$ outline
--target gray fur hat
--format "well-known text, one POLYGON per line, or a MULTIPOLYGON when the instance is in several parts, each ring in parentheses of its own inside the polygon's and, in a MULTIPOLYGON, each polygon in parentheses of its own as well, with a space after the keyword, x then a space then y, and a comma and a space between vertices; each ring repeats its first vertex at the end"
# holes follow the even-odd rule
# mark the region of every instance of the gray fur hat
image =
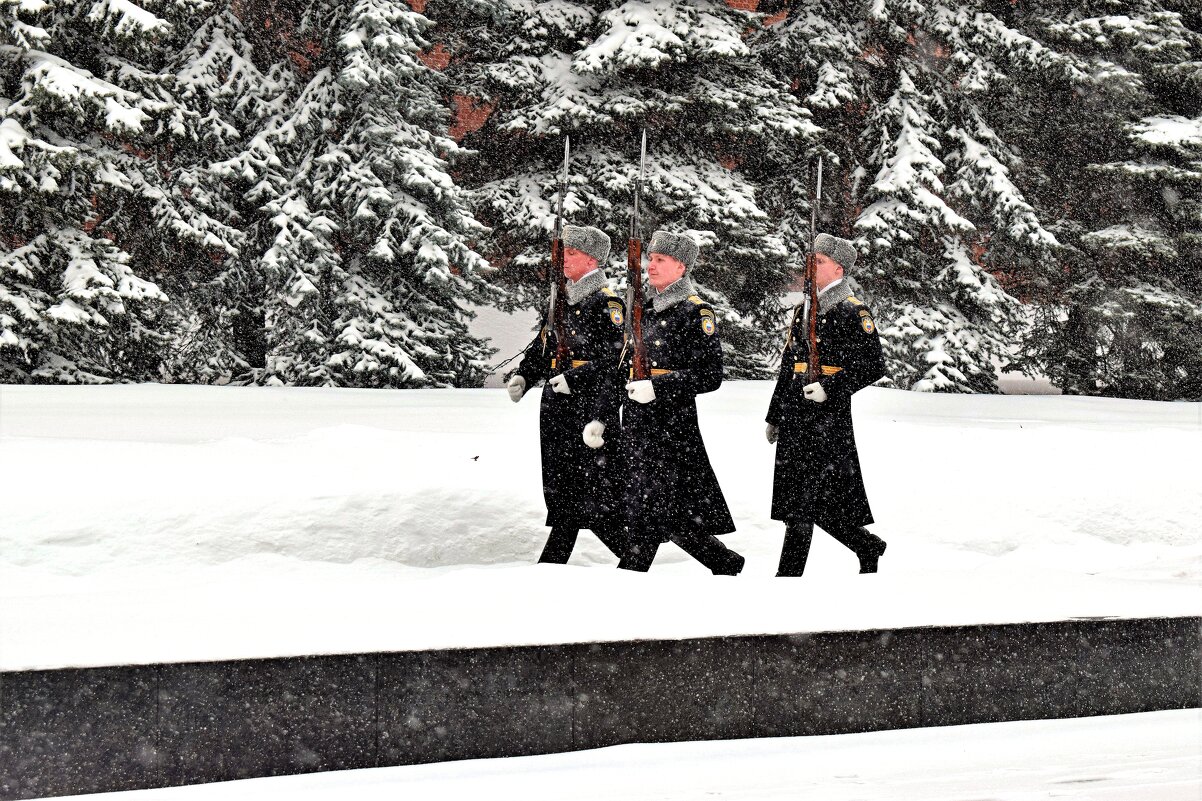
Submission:
POLYGON ((686 234, 657 230, 652 236, 649 253, 653 254, 657 253, 672 257, 682 262, 687 270, 692 268, 697 258, 699 251, 699 246, 694 239, 686 234))
POLYGON ((855 264, 858 254, 852 242, 823 232, 815 237, 813 248, 815 253, 826 255, 838 263, 846 270, 850 270, 855 264))
POLYGON ((562 232, 562 240, 564 247, 570 247, 583 252, 594 258, 598 261, 599 266, 603 266, 607 263, 611 247, 611 241, 608 235, 598 228, 589 226, 577 226, 564 224, 562 232))

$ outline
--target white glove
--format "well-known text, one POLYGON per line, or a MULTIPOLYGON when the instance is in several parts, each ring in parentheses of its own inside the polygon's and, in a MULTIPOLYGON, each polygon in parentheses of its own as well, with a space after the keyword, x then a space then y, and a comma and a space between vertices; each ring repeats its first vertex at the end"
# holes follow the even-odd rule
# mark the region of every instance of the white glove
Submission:
POLYGON ((506 386, 510 399, 515 403, 521 400, 526 391, 526 382, 525 378, 519 375, 515 375, 509 381, 506 386))
POLYGON ((645 404, 655 400, 655 391, 651 380, 641 380, 628 383, 626 386, 628 397, 636 402, 645 404))
POLYGON ((814 382, 803 386, 803 393, 806 399, 818 403, 823 402, 828 398, 821 384, 817 382, 814 382))
POLYGON ((771 444, 776 444, 778 437, 778 428, 776 425, 768 424, 765 432, 767 440, 771 444))
POLYGON ((562 373, 551 377, 548 383, 554 392, 567 395, 570 394, 570 389, 566 378, 562 373))
POLYGON ((605 428, 605 423, 595 420, 588 423, 583 430, 583 440, 587 446, 593 449, 601 448, 604 444, 603 435, 605 428))

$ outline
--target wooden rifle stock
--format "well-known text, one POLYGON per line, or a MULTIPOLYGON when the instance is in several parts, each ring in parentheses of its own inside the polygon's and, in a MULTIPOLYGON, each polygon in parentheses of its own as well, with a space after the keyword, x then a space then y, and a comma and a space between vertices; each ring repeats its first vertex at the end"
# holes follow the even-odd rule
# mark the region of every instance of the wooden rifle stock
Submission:
POLYGON ((822 199, 822 184, 823 162, 821 156, 817 163, 817 181, 811 184, 812 193, 811 198, 810 244, 806 265, 806 290, 808 299, 807 332, 808 352, 806 376, 806 384, 817 382, 821 376, 821 364, 817 336, 818 292, 816 284, 816 255, 815 250, 817 213, 822 199))
POLYGON ((808 295, 807 335, 808 349, 806 376, 806 384, 817 382, 821 376, 817 331, 817 310, 818 305, 816 281, 816 258, 811 247, 811 252, 807 255, 806 278, 806 284, 808 295))
POLYGON ((628 243, 629 315, 633 345, 632 380, 649 380, 651 376, 646 346, 642 334, 642 318, 644 307, 644 292, 642 280, 642 243, 639 226, 641 188, 646 177, 647 165, 647 133, 644 127, 641 141, 639 169, 634 183, 628 243))
POLYGON ((570 355, 566 321, 565 317, 566 289, 566 277, 564 271, 564 256, 562 239, 556 237, 552 242, 552 249, 551 268, 555 285, 555 305, 552 311, 553 317, 553 328, 556 338, 556 366, 552 373, 559 374, 570 368, 570 355))
POLYGON ((631 332, 633 340, 633 380, 645 380, 651 378, 646 347, 642 337, 642 318, 644 302, 644 295, 642 281, 641 253, 642 243, 640 239, 632 238, 628 241, 628 267, 631 307, 628 311, 631 319, 631 332))

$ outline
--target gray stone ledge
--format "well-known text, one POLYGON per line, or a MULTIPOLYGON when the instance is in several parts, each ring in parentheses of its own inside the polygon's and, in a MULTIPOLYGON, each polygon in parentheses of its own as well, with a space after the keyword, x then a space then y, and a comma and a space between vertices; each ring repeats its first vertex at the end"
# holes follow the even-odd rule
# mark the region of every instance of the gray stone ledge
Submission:
POLYGON ((491 648, 0 673, 0 800, 167 786, 265 776, 461 759, 550 753, 628 743, 848 733, 911 727, 1116 714, 1202 706, 1202 617, 1017 624, 491 648))

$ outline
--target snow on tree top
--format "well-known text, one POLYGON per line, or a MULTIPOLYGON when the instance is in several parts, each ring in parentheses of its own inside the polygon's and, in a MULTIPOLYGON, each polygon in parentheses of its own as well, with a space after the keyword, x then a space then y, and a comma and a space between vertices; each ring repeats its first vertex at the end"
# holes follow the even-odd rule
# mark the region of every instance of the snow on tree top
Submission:
POLYGON ((117 34, 123 36, 141 36, 170 33, 171 24, 147 11, 129 0, 97 0, 88 15, 88 20, 96 23, 111 22, 117 34))
POLYGON ((713 7, 713 3, 686 4, 667 0, 656 2, 628 2, 602 15, 602 21, 608 25, 608 31, 600 36, 577 56, 574 66, 580 73, 614 71, 625 68, 655 68, 671 61, 683 61, 700 54, 712 56, 745 56, 750 51, 742 39, 740 30, 706 7, 713 7))
POLYGON ((1081 242, 1094 251, 1134 251, 1150 257, 1175 260, 1179 255, 1171 240, 1161 232, 1144 227, 1136 223, 1122 223, 1083 235, 1081 242))
MULTIPOLYGON (((32 66, 26 72, 26 80, 30 80, 35 88, 72 105, 86 99, 96 102, 103 99, 106 125, 111 131, 140 131, 149 118, 144 112, 132 105, 140 100, 137 95, 96 77, 86 70, 80 69, 52 55, 37 51, 31 51, 32 66)), ((15 104, 12 111, 16 111, 19 104, 15 104)))
POLYGON ((1191 119, 1176 115, 1146 117, 1132 126, 1136 137, 1151 144, 1184 147, 1202 146, 1202 117, 1191 119))

